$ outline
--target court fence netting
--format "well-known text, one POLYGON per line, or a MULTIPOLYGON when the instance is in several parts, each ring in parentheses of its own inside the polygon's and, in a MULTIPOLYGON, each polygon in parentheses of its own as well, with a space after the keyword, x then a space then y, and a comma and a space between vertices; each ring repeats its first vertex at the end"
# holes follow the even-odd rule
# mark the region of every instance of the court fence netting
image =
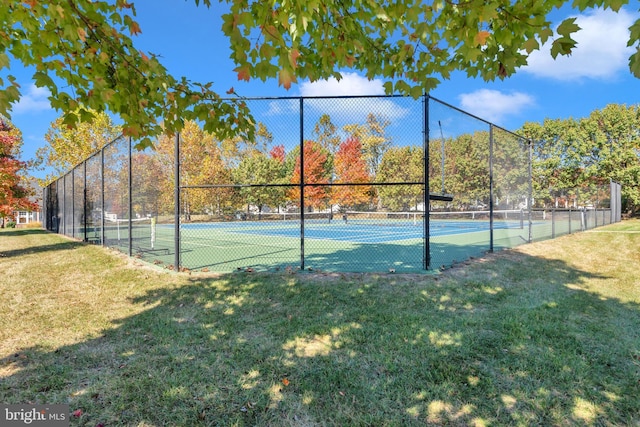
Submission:
POLYGON ((532 141, 427 95, 419 99, 395 96, 242 99, 249 105, 256 123, 256 138, 221 140, 203 131, 195 122, 187 122, 179 135, 158 137, 153 149, 137 150, 131 137, 117 138, 44 189, 43 204, 46 229, 90 243, 106 246, 169 269, 218 272, 243 271, 285 271, 416 272, 436 270, 489 252, 618 222, 621 218, 621 185, 592 176, 579 178, 573 188, 558 188, 550 178, 553 174, 539 173, 540 163, 532 141))

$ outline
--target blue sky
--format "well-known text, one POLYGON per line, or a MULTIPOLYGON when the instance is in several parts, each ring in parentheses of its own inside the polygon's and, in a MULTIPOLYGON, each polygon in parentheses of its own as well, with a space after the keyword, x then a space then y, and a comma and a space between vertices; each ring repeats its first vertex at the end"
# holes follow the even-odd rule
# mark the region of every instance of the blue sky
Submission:
MULTIPOLYGON (((572 56, 552 60, 547 47, 531 56, 528 66, 517 71, 516 75, 505 80, 488 83, 480 79, 469 79, 462 73, 455 74, 430 93, 435 97, 510 130, 516 130, 527 121, 541 122, 546 118, 581 118, 611 103, 634 105, 639 104, 640 80, 633 77, 628 68, 628 58, 633 51, 627 47, 628 28, 640 15, 638 1, 634 1, 617 13, 601 10, 593 10, 580 15, 574 11, 563 9, 555 13, 553 19, 558 23, 568 16, 577 16, 577 23, 582 29, 575 37, 579 45, 572 56)), ((215 2, 211 9, 197 8, 192 0, 137 0, 137 19, 143 32, 136 39, 141 50, 161 55, 163 64, 175 75, 202 82, 212 81, 220 94, 232 87, 240 94, 247 97, 341 95, 379 95, 384 93, 381 80, 369 81, 354 73, 346 73, 340 82, 333 80, 313 83, 300 82, 288 91, 278 86, 277 80, 244 82, 238 81, 233 64, 229 59, 228 43, 220 31, 220 5, 215 2)), ((34 157, 36 149, 45 144, 44 136, 52 121, 60 114, 50 108, 46 91, 35 87, 30 77, 32 73, 12 65, 11 73, 17 77, 23 92, 23 98, 13 108, 12 121, 23 133, 24 143, 22 157, 25 161, 34 157)))

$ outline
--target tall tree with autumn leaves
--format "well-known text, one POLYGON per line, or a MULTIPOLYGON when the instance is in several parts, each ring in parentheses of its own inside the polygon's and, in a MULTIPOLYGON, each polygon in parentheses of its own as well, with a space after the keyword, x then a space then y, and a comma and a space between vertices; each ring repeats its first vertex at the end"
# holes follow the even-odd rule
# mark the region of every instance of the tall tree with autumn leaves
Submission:
MULTIPOLYGON (((203 129, 194 121, 186 121, 180 136, 180 177, 182 186, 197 186, 222 183, 231 184, 232 180, 231 170, 223 157, 222 144, 216 137, 203 129)), ((188 220, 192 214, 201 213, 219 213, 233 200, 234 194, 232 190, 224 188, 189 188, 182 192, 182 203, 181 210, 188 220)), ((174 155, 175 145, 175 137, 168 135, 164 135, 158 139, 155 147, 159 156, 164 178, 163 205, 166 211, 174 210, 173 189, 175 173, 174 155)))
POLYGON ((37 149, 34 168, 53 170, 45 178, 40 180, 40 184, 43 185, 67 172, 84 160, 121 135, 122 131, 121 127, 115 124, 110 116, 103 112, 91 111, 94 115, 91 121, 83 122, 74 127, 70 127, 66 125, 62 116, 54 121, 45 135, 45 140, 49 144, 37 149))
MULTIPOLYGON (((351 136, 341 143, 335 156, 334 161, 334 170, 335 178, 334 183, 339 184, 366 184, 370 183, 372 179, 362 153, 362 144, 358 138, 351 136)), ((373 196, 372 191, 372 187, 368 185, 354 185, 352 186, 335 186, 332 191, 331 200, 331 204, 338 204, 343 209, 356 207, 371 201, 373 196)))
MULTIPOLYGON (((300 160, 299 149, 291 151, 290 157, 296 163, 289 183, 294 184, 305 184, 304 191, 304 196, 305 206, 311 207, 317 209, 325 209, 330 200, 330 189, 328 185, 330 182, 332 170, 332 159, 329 152, 317 142, 313 141, 305 141, 303 145, 303 161, 300 160)), ((300 202, 300 187, 296 185, 289 192, 289 198, 295 203, 300 202)))
POLYGON ((0 115, 0 218, 1 222, 0 226, 4 229, 6 218, 12 218, 14 211, 19 210, 34 210, 38 209, 38 205, 30 199, 31 191, 25 184, 23 173, 26 167, 26 163, 18 159, 22 142, 21 132, 16 128, 5 118, 0 115))

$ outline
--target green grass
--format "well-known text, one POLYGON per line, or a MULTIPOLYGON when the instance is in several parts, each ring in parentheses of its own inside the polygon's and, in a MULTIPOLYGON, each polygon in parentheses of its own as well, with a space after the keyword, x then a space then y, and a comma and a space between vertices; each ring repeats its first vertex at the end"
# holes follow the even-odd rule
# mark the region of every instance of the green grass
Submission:
POLYGON ((169 273, 98 247, 81 244, 38 230, 0 231, 0 279, 3 301, 0 307, 0 403, 69 403, 71 410, 82 409, 82 416, 71 418, 71 425, 189 426, 208 425, 339 425, 640 425, 640 288, 636 279, 640 268, 640 220, 519 247, 461 264, 438 275, 265 273, 241 273, 213 276, 169 273))

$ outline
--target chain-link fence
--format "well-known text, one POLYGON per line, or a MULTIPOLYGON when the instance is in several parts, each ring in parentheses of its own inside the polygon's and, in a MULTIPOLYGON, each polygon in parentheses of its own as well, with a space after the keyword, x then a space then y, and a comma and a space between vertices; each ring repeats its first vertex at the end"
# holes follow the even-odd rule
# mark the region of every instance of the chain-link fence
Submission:
POLYGON ((153 150, 136 151, 129 138, 118 138, 44 190, 46 228, 88 242, 104 245, 168 268, 207 271, 263 270, 384 271, 410 272, 438 268, 491 251, 619 221, 619 186, 592 185, 587 188, 551 189, 536 185, 532 172, 532 145, 528 140, 427 95, 419 100, 403 97, 280 98, 247 100, 256 121, 255 140, 219 140, 203 131, 196 123, 188 122, 179 137, 160 137, 153 150))

